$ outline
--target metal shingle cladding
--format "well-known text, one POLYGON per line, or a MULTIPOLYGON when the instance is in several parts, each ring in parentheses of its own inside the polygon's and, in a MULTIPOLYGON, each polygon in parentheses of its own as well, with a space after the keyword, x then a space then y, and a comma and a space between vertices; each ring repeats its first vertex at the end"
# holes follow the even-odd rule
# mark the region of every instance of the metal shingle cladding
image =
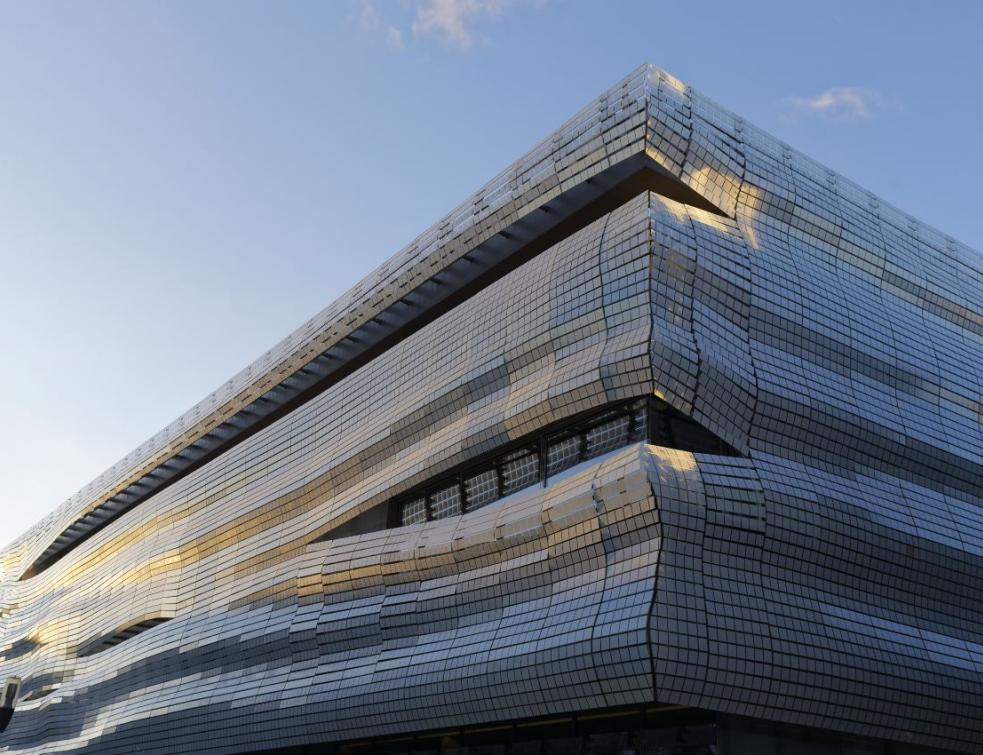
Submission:
POLYGON ((22 696, 57 684, 54 692, 20 705, 0 742, 5 751, 224 752, 352 738, 659 701, 969 752, 983 751, 983 262, 978 254, 916 221, 752 127, 655 68, 633 73, 316 318, 7 548, 0 587, 0 672, 24 678, 22 696), (83 513, 247 401, 470 248, 613 164, 643 152, 727 214, 717 215, 645 192, 509 273, 271 425, 133 509, 34 578, 17 580, 34 558, 83 513), (566 417, 649 392, 691 416, 744 454, 738 459, 635 444, 469 514, 325 542, 311 542, 340 523, 467 460, 566 417), (157 616, 171 619, 93 656, 78 655, 87 642, 157 616))

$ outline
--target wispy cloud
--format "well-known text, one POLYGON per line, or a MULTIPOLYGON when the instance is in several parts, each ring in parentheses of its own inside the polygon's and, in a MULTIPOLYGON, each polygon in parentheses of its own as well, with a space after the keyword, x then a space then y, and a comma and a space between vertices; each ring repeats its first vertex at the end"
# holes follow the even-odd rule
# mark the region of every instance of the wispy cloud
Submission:
POLYGON ((394 49, 403 49, 405 45, 402 30, 395 26, 386 22, 378 5, 372 0, 359 0, 352 17, 360 28, 364 31, 372 33, 381 33, 387 44, 394 49))
POLYGON ((416 5, 416 17, 411 27, 415 38, 424 38, 431 36, 458 49, 470 49, 476 41, 476 26, 482 21, 499 15, 508 5, 512 4, 511 0, 427 0, 416 5))
POLYGON ((887 109, 891 104, 887 98, 873 90, 857 87, 832 87, 810 97, 792 97, 787 100, 791 112, 801 115, 816 115, 839 121, 850 121, 869 120, 887 109))
POLYGON ((357 21, 358 25, 364 30, 369 31, 376 31, 382 23, 382 15, 380 10, 373 0, 359 0, 356 6, 353 16, 357 21))
POLYGON ((388 25, 386 28, 385 37, 388 45, 393 48, 400 50, 404 49, 405 45, 403 38, 403 34, 402 30, 392 25, 388 25))
POLYGON ((432 40, 458 50, 469 50, 479 44, 489 42, 481 30, 484 24, 503 15, 508 11, 519 6, 543 7, 549 0, 404 0, 396 6, 386 6, 386 16, 377 0, 359 0, 356 11, 353 15, 358 25, 364 30, 382 35, 389 46, 395 49, 403 49, 411 42, 421 43, 432 40), (402 18, 392 19, 388 15, 397 15, 402 18))

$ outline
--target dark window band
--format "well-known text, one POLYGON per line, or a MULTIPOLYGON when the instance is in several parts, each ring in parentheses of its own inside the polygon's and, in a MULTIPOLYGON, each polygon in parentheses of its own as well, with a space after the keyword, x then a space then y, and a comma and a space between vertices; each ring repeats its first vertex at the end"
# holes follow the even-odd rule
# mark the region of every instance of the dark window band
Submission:
POLYGON ((544 484, 548 479, 581 463, 634 443, 645 441, 686 451, 737 455, 736 451, 700 425, 656 398, 647 397, 611 405, 574 420, 551 425, 478 462, 471 462, 390 501, 388 522, 391 527, 436 520, 471 512, 518 491, 536 484, 544 484))
POLYGON ((83 646, 77 653, 78 657, 87 657, 102 652, 163 623, 169 621, 170 617, 155 617, 138 622, 111 634, 100 637, 83 646))

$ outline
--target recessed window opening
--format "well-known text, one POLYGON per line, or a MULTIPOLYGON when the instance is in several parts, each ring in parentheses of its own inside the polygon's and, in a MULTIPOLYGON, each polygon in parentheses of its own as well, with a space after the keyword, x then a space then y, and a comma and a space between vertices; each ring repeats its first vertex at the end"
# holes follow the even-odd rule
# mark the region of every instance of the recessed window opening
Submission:
POLYGON ((46 686, 30 692, 21 698, 21 702, 28 702, 41 699, 51 694, 59 688, 58 684, 57 685, 46 686))
POLYGON ((472 462, 391 500, 389 505, 389 526, 399 526, 438 520, 471 512, 518 491, 537 484, 545 484, 548 479, 578 464, 601 456, 622 447, 646 440, 659 445, 695 452, 737 455, 736 451, 705 428, 658 399, 647 397, 611 405, 571 421, 557 423, 515 443, 482 461, 472 462))
POLYGON ((170 620, 170 617, 155 617, 140 621, 116 632, 96 639, 80 648, 77 654, 80 657, 87 657, 102 652, 155 627, 170 620))
POLYGON ((15 705, 21 685, 21 678, 12 676, 7 678, 4 686, 4 690, 1 707, 12 709, 15 705))

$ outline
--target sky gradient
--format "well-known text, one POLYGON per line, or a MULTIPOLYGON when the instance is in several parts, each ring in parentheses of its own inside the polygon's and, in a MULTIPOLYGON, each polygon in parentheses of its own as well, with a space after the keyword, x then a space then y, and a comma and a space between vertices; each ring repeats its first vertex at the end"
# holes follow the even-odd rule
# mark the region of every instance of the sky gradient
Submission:
POLYGON ((901 208, 975 248, 983 248, 983 215, 978 206, 983 153, 980 147, 983 3, 821 3, 708 3, 446 0, 309 3, 0 2, 0 357, 4 424, 0 438, 0 542, 5 544, 355 283, 595 97, 645 61, 658 65, 755 124, 901 208))

